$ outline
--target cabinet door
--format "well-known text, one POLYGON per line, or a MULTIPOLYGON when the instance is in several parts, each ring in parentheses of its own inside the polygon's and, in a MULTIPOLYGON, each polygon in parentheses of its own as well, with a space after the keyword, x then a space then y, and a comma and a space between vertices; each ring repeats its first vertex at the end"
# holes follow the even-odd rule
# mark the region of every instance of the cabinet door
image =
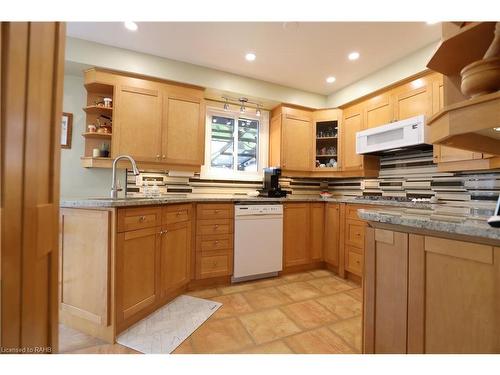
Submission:
POLYGON ((388 124, 394 120, 394 113, 393 106, 392 91, 390 91, 371 98, 365 102, 365 128, 373 128, 382 125, 388 124))
POLYGON ((356 132, 363 130, 363 112, 361 106, 357 106, 345 110, 344 115, 344 119, 341 132, 342 132, 342 147, 341 151, 342 155, 342 169, 347 171, 352 170, 357 170, 362 169, 363 160, 361 155, 356 154, 356 132))
POLYGON ((159 162, 161 154, 161 99, 159 90, 141 88, 121 85, 116 87, 116 103, 114 109, 112 147, 113 157, 124 154, 130 155, 138 161, 159 162))
POLYGON ((117 268, 117 284, 116 288, 117 292, 117 321, 120 322, 129 318, 154 305, 158 297, 159 253, 160 237, 158 228, 148 228, 139 230, 119 233, 117 237, 117 252, 116 256, 117 268))
POLYGON ((401 86, 394 90, 395 100, 395 119, 401 120, 419 115, 424 115, 428 116, 432 115, 432 85, 427 77, 422 77, 401 86))
POLYGON ((500 276, 500 249, 487 245, 427 236, 410 235, 408 301, 408 351, 413 353, 454 354, 477 353, 500 353, 500 290, 499 286, 500 276))
POLYGON ((385 354, 392 353, 402 354, 407 352, 407 312, 408 292, 407 288, 408 266, 408 234, 386 230, 367 228, 366 235, 367 239, 365 248, 364 307, 364 315, 363 319, 364 327, 364 354, 379 353, 385 354))
POLYGON ((289 203, 284 205, 284 263, 285 267, 300 265, 309 263, 311 257, 309 247, 309 209, 308 204, 296 203, 289 203))
POLYGON ((339 204, 327 204, 326 207, 325 229, 324 252, 324 260, 331 265, 338 267, 339 263, 339 252, 340 230, 340 208, 339 204))
POLYGON ((312 130, 312 121, 308 118, 290 115, 283 115, 282 132, 283 141, 282 158, 282 167, 287 170, 304 171, 308 171, 312 170, 312 130))
POLYGON ((161 278, 162 296, 187 284, 190 280, 190 266, 191 244, 191 221, 187 222, 177 223, 167 227, 166 232, 164 230, 162 235, 160 256, 161 260, 161 278))
POLYGON ((194 165, 202 165, 204 160, 205 124, 204 117, 205 113, 203 100, 199 98, 167 94, 164 101, 162 143, 162 161, 173 164, 194 165))
POLYGON ((311 203, 310 206, 310 241, 311 261, 322 261, 323 259, 324 228, 325 212, 325 205, 322 203, 311 203))

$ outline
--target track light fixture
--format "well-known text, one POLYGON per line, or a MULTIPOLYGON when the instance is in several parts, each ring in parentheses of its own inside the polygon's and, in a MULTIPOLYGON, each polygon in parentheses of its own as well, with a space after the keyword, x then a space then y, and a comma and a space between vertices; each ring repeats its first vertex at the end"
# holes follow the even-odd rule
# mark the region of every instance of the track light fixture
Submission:
POLYGON ((242 114, 246 112, 247 107, 248 103, 256 106, 255 116, 259 117, 261 116, 261 109, 263 105, 262 104, 257 102, 253 102, 249 100, 246 97, 234 98, 228 96, 224 96, 221 98, 225 101, 223 107, 225 111, 229 111, 229 105, 230 103, 234 103, 234 104, 238 103, 240 107, 240 113, 242 114))

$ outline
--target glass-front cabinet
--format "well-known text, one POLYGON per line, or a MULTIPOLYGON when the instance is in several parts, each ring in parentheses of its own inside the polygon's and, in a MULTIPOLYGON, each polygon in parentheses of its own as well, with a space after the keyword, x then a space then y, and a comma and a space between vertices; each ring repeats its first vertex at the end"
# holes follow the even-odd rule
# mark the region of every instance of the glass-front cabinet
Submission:
POLYGON ((315 145, 314 149, 315 153, 315 170, 321 171, 322 170, 336 170, 339 168, 338 163, 338 120, 318 120, 314 122, 315 128, 315 134, 314 141, 315 145))

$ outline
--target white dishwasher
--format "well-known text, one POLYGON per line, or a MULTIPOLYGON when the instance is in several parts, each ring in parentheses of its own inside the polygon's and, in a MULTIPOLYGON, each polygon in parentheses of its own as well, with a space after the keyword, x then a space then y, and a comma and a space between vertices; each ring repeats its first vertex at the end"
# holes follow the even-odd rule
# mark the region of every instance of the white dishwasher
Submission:
POLYGON ((278 275, 276 274, 282 270, 283 248, 283 205, 279 204, 235 204, 234 257, 234 267, 232 281, 236 282, 278 275))

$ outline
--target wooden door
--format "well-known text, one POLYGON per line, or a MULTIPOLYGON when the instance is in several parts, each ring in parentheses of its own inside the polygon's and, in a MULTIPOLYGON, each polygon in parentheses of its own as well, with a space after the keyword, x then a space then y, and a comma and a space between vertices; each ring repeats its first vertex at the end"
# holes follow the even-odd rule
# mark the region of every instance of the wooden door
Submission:
POLYGON ((283 233, 284 253, 284 266, 287 267, 305 264, 309 263, 311 258, 309 247, 309 207, 307 203, 288 203, 284 205, 284 229, 283 233))
POLYGON ((114 157, 124 154, 132 156, 136 161, 155 162, 161 162, 161 97, 159 89, 154 89, 123 85, 115 86, 115 101, 113 123, 112 152, 114 157))
POLYGON ((182 222, 170 225, 164 230, 161 241, 161 287, 163 296, 176 289, 180 288, 190 282, 191 240, 191 221, 187 222, 182 222))
POLYGON ((1 135, 0 139, 1 163, 1 223, 2 227, 1 244, 1 347, 15 352, 22 347, 30 353, 57 352, 58 332, 58 244, 60 137, 64 61, 65 23, 48 22, 44 23, 2 22, 0 26, 1 64, 1 135))
POLYGON ((393 102, 392 91, 388 91, 369 99, 365 103, 365 128, 372 128, 390 123, 390 122, 394 121, 394 115, 393 102))
POLYGON ((487 245, 427 236, 410 235, 408 301, 408 353, 500 353, 500 269, 500 248, 487 245))
POLYGON ((338 267, 339 265, 339 252, 340 230, 340 205, 336 204, 328 203, 326 205, 325 220, 324 255, 324 261, 333 266, 338 267))
POLYGON ((353 106, 355 107, 346 108, 344 112, 344 119, 341 130, 342 144, 341 152, 342 162, 342 169, 347 171, 352 170, 358 170, 362 169, 363 163, 363 156, 356 154, 356 132, 363 130, 363 111, 360 105, 353 106))
POLYGON ((160 258, 159 260, 160 235, 158 226, 144 229, 119 233, 117 237, 116 260, 116 306, 117 322, 120 323, 130 318, 144 310, 154 305, 159 296, 159 272, 160 258))
POLYGON ((393 353, 400 354, 407 352, 407 307, 408 297, 407 290, 408 268, 408 234, 387 230, 367 228, 366 233, 364 289, 364 315, 363 319, 364 327, 364 353, 393 353))
POLYGON ((286 114, 282 117, 282 141, 283 145, 282 152, 282 165, 283 169, 297 171, 311 171, 313 166, 312 155, 312 122, 310 118, 286 114))
POLYGON ((325 227, 324 223, 325 221, 325 207, 324 203, 310 203, 310 253, 312 261, 323 261, 323 255, 324 233, 325 227))
POLYGON ((193 97, 174 95, 166 93, 164 98, 163 113, 162 138, 162 161, 173 164, 192 165, 202 165, 204 160, 205 134, 205 112, 203 99, 193 97))

